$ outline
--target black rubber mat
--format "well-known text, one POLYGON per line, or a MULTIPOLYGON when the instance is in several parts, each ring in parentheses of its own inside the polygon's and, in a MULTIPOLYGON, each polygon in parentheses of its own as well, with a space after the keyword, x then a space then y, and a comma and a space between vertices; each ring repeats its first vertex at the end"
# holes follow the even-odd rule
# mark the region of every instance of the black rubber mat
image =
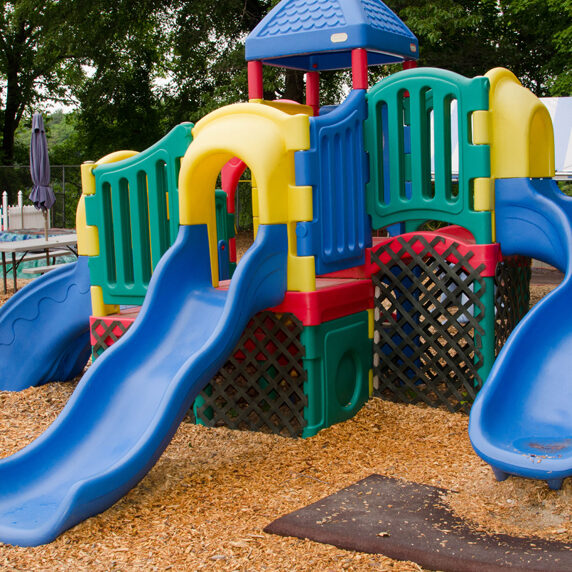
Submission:
POLYGON ((533 570, 546 572, 572 570, 572 545, 535 538, 523 538, 497 534, 487 534, 473 529, 449 510, 442 499, 446 490, 425 485, 417 484, 378 475, 372 475, 309 506, 277 519, 265 528, 265 532, 308 539, 334 545, 340 548, 370 553, 378 553, 395 559, 413 561, 427 569, 460 572, 469 572, 533 570))

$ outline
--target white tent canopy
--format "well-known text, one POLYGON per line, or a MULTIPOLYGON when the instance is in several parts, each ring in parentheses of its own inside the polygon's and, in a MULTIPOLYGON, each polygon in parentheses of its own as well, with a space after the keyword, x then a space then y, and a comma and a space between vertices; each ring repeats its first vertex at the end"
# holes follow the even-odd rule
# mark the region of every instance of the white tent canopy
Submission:
POLYGON ((555 148, 555 164, 557 177, 572 178, 572 97, 549 97, 551 98, 540 98, 547 108, 550 114, 554 128, 555 148))

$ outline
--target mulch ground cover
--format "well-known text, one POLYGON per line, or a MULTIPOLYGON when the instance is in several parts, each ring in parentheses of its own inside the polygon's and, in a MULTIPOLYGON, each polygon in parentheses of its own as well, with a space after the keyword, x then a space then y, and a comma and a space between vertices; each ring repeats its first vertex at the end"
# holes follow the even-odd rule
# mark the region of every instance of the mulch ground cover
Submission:
MULTIPOLYGON (((468 416, 439 409, 391 403, 376 398, 369 401, 354 418, 327 429, 309 439, 293 439, 257 432, 233 431, 223 428, 211 429, 183 422, 170 446, 143 481, 107 511, 73 527, 51 544, 29 549, 0 544, 0 570, 226 570, 230 571, 381 570, 401 571, 423 570, 420 564, 292 537, 284 537, 264 532, 265 527, 278 518, 308 506, 374 475, 439 489, 439 501, 449 514, 478 534, 518 536, 531 546, 537 538, 564 543, 572 543, 572 479, 566 479, 561 490, 552 492, 543 482, 516 478, 496 482, 489 467, 472 451, 467 432, 468 416)), ((44 431, 62 409, 73 391, 74 383, 53 383, 16 393, 0 392, 0 457, 16 452, 44 431)), ((549 291, 555 285, 534 285, 533 302, 549 291)))

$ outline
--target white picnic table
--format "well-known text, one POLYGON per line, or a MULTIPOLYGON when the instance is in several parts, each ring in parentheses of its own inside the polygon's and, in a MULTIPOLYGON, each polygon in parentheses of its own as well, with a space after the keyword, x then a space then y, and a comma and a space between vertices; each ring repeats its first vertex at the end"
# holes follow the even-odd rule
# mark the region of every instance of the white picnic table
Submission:
POLYGON ((7 292, 7 277, 8 271, 7 266, 10 262, 6 260, 6 254, 10 252, 11 256, 11 270, 13 274, 14 292, 17 292, 17 269, 21 262, 25 260, 27 255, 31 253, 45 253, 48 263, 50 256, 50 251, 67 249, 72 254, 77 256, 77 237, 76 233, 68 233, 45 238, 25 239, 25 240, 6 242, 0 242, 0 250, 2 258, 4 294, 7 292))

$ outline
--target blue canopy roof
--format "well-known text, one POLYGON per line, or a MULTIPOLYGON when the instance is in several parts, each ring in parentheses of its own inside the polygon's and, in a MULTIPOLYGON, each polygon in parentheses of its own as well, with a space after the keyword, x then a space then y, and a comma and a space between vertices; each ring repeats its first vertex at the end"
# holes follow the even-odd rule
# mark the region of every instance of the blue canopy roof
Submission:
POLYGON ((358 48, 367 49, 369 65, 401 62, 405 59, 418 59, 418 40, 398 17, 380 0, 282 0, 256 27, 246 39, 246 61, 259 60, 266 64, 308 71, 316 71, 351 68, 351 50, 358 48))

